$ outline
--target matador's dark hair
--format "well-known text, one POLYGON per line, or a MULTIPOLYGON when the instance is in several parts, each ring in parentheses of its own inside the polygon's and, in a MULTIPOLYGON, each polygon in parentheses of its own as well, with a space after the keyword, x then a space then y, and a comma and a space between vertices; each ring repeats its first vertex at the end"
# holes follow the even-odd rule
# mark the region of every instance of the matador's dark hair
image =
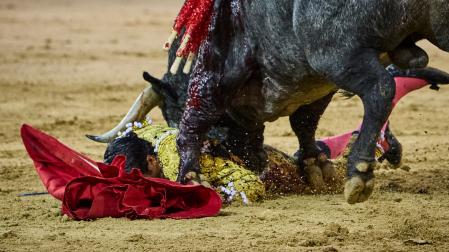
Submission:
POLYGON ((104 155, 104 163, 111 164, 114 158, 119 155, 122 155, 126 157, 125 169, 128 174, 132 168, 138 168, 143 172, 147 172, 148 168, 147 155, 154 155, 154 149, 152 145, 147 141, 138 137, 134 132, 130 132, 127 136, 116 139, 110 143, 109 143, 104 155))

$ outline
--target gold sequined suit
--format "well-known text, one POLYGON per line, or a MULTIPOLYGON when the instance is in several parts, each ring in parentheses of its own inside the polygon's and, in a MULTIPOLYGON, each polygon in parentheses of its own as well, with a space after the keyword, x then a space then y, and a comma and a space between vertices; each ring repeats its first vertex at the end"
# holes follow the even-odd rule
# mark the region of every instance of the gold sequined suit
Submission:
MULTIPOLYGON (((226 198, 231 197, 224 192, 234 192, 231 198, 233 201, 237 201, 247 203, 245 199, 249 202, 253 202, 262 198, 265 194, 265 187, 262 181, 255 173, 232 161, 219 157, 214 157, 208 154, 202 154, 200 160, 201 172, 212 185, 226 198)), ((177 178, 180 159, 176 146, 176 138, 177 130, 172 128, 156 125, 151 125, 145 124, 142 128, 133 130, 139 137, 150 142, 154 146, 157 157, 164 175, 168 179, 173 181, 177 178)))

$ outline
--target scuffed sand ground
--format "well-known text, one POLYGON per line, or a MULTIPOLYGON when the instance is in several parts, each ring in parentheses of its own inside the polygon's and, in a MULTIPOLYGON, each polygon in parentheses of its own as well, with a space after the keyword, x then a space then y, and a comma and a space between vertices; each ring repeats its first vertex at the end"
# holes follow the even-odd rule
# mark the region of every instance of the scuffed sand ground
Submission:
MULTIPOLYGON (((19 193, 44 190, 19 138, 19 128, 22 123, 28 123, 57 137, 63 142, 100 161, 104 146, 90 141, 82 136, 87 133, 98 133, 108 129, 122 117, 133 100, 145 86, 140 73, 146 69, 160 77, 166 68, 165 54, 161 49, 181 1, 125 0, 74 1, 64 0, 0 0, 0 239, 0 251, 146 250, 207 251, 271 250, 286 251, 359 251, 363 249, 371 251, 449 251, 449 243, 449 87, 443 87, 439 93, 424 88, 404 99, 392 116, 392 127, 405 148, 404 162, 412 170, 379 170, 375 194, 368 202, 352 206, 345 203, 341 195, 303 196, 286 196, 245 207, 227 207, 215 218, 180 221, 171 220, 131 221, 124 219, 104 219, 87 222, 75 222, 59 215, 60 203, 49 196, 17 197, 19 193), (419 239, 431 242, 426 245, 416 245, 408 239, 419 239)), ((337 96, 323 118, 319 132, 320 136, 336 134, 355 127, 361 119, 362 109, 358 99, 345 100, 337 96)), ((268 125, 265 142, 291 153, 295 151, 297 143, 286 118, 268 125)), ((432 65, 449 71, 449 55, 423 43, 431 51, 432 65)), ((158 122, 162 122, 160 111, 152 111, 153 118, 158 122)))

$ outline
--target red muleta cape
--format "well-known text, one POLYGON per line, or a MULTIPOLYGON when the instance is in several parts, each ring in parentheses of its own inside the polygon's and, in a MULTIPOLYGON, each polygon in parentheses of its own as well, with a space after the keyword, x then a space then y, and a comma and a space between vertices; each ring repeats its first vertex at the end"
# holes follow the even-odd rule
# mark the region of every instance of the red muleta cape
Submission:
POLYGON ((220 211, 222 204, 220 196, 212 189, 197 185, 182 185, 165 179, 149 178, 144 177, 139 169, 134 169, 128 174, 124 171, 125 158, 121 156, 117 157, 111 165, 95 162, 86 156, 71 149, 52 137, 27 125, 23 125, 21 129, 22 140, 29 155, 34 162, 35 168, 48 192, 56 198, 62 201, 62 212, 75 220, 85 220, 106 217, 127 217, 131 219, 145 218, 149 219, 156 218, 164 218, 183 219, 216 216, 220 211))

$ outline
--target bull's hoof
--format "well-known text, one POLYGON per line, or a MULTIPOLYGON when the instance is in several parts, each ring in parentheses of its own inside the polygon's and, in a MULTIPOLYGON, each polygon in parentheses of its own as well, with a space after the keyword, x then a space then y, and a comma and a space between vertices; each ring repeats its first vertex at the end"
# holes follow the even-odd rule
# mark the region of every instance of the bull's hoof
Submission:
POLYGON ((307 181, 311 187, 314 192, 318 193, 322 192, 325 188, 325 184, 321 168, 313 163, 311 164, 307 164, 308 159, 303 162, 306 164, 304 168, 304 171, 306 175, 307 181))
POLYGON ((355 176, 349 179, 348 179, 345 185, 345 188, 344 193, 346 201, 350 204, 354 204, 363 202, 367 200, 371 195, 373 191, 374 187, 374 179, 371 179, 365 182, 359 176, 355 176))
POLYGON ((206 187, 211 188, 211 186, 209 182, 207 181, 205 176, 192 171, 193 172, 188 172, 185 177, 186 181, 186 184, 193 185, 202 185, 206 187))
POLYGON ((325 155, 320 155, 316 158, 310 158, 304 160, 304 171, 308 182, 314 193, 319 193, 324 192, 331 189, 333 185, 337 180, 337 174, 332 162, 329 161, 325 155))
POLYGON ((338 176, 335 168, 332 162, 328 161, 321 167, 324 182, 330 185, 336 184, 338 180, 338 176))
POLYGON ((246 166, 252 171, 259 173, 263 172, 267 166, 268 162, 268 156, 264 149, 255 149, 252 151, 247 152, 243 157, 243 160, 246 166))

